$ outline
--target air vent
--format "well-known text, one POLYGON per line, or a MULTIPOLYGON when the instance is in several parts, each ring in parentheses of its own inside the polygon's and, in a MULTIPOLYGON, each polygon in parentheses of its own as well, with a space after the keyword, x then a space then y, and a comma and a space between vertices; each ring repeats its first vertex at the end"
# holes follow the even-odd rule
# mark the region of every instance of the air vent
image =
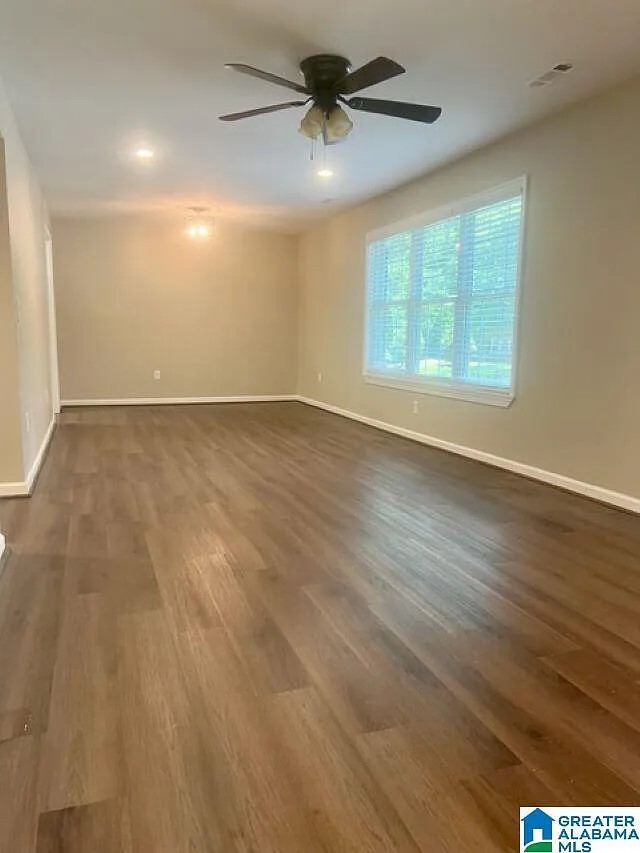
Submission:
POLYGON ((557 64, 551 69, 528 83, 528 86, 533 87, 541 87, 549 85, 551 82, 559 76, 569 73, 573 68, 573 64, 568 62, 564 62, 557 64))

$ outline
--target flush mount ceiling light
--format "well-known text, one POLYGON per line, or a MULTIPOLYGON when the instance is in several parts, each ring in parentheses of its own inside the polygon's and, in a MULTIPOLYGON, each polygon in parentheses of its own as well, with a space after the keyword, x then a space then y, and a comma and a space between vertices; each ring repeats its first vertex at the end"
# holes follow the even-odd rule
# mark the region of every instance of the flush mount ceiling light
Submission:
POLYGON ((209 226, 205 223, 201 223, 188 226, 186 232, 188 236, 192 239, 206 239, 211 235, 211 231, 209 226))
POLYGON ((212 218, 206 215, 209 209, 202 207, 193 207, 189 209, 189 217, 185 230, 185 234, 191 239, 195 241, 203 241, 208 239, 213 235, 214 225, 212 218))
POLYGON ((352 109, 425 123, 432 123, 438 119, 442 108, 395 101, 358 97, 345 97, 404 73, 405 69, 395 61, 385 57, 379 57, 352 72, 350 62, 346 58, 334 55, 316 55, 302 61, 300 67, 304 80, 304 84, 291 81, 245 64, 233 63, 226 66, 232 70, 276 84, 307 96, 305 100, 292 101, 251 110, 219 116, 222 121, 232 121, 313 103, 303 119, 299 130, 313 140, 323 134, 325 145, 347 137, 353 125, 340 103, 352 109))

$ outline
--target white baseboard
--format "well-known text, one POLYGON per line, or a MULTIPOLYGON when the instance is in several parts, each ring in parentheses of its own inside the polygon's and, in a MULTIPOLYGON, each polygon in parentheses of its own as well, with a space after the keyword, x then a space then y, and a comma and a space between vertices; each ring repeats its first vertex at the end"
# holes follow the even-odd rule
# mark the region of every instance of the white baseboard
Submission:
POLYGON ((52 417, 36 457, 27 476, 26 481, 29 495, 30 494, 38 475, 45 455, 55 428, 55 417, 52 417))
POLYGON ((0 483, 0 498, 5 497, 18 497, 30 495, 36 480, 55 427, 55 418, 52 418, 44 437, 35 459, 24 481, 0 483))
POLYGON ((26 481, 18 481, 10 482, 0 482, 0 498, 18 497, 27 496, 29 493, 26 481))
POLYGON ((5 568, 8 561, 10 552, 6 544, 6 540, 3 534, 0 532, 0 576, 1 576, 5 568))
POLYGON ((537 468, 533 466, 494 455, 484 451, 456 444, 439 438, 374 419, 319 401, 299 395, 297 399, 301 402, 327 411, 409 439, 463 456, 533 479, 636 513, 640 514, 640 498, 617 492, 592 484, 576 480, 567 476, 537 468))
POLYGON ((298 399, 297 395, 293 394, 283 395, 255 395, 233 396, 199 397, 168 397, 146 398, 98 399, 69 399, 61 400, 61 406, 73 407, 84 406, 127 406, 150 405, 175 405, 198 404, 231 403, 271 402, 294 401, 298 399))

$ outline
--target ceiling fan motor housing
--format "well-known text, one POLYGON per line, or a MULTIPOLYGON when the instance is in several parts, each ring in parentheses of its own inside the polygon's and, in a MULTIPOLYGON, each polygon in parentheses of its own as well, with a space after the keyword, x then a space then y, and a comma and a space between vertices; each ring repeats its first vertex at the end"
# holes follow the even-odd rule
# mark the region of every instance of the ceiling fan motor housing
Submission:
POLYGON ((305 80, 306 87, 311 91, 314 102, 324 110, 329 112, 336 104, 337 99, 334 89, 335 84, 350 72, 351 66, 349 60, 344 57, 328 54, 319 54, 304 59, 299 65, 305 80))

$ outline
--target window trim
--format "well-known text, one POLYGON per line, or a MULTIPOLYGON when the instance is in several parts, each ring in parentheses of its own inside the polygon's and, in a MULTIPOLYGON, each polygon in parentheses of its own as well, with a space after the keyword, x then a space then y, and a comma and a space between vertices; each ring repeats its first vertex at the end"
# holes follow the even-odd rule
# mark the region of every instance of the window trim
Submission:
POLYGON ((511 405, 516 395, 520 348, 520 310, 524 262, 525 230, 527 210, 527 176, 523 175, 495 187, 460 200, 367 232, 365 239, 365 301, 362 361, 362 375, 366 384, 496 406, 505 408, 511 405), (515 316, 513 338, 511 384, 508 389, 432 377, 420 380, 391 372, 378 372, 368 369, 367 356, 369 349, 370 313, 369 288, 370 284, 369 265, 369 244, 485 206, 522 194, 522 213, 520 222, 519 247, 515 291, 515 316))

